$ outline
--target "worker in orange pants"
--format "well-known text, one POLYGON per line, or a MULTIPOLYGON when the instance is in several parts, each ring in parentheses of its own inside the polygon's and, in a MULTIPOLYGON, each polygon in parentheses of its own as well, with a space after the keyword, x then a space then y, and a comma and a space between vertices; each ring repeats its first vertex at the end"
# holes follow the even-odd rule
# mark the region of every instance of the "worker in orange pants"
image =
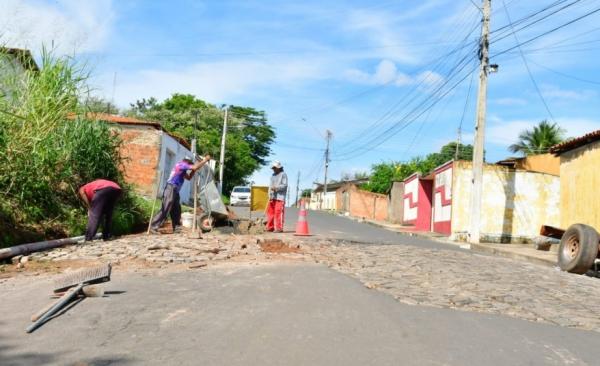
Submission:
POLYGON ((276 232, 280 233, 283 232, 285 209, 285 201, 288 183, 288 179, 282 165, 279 161, 275 161, 272 165, 273 173, 269 190, 269 202, 267 208, 267 219, 266 230, 270 232, 276 232))

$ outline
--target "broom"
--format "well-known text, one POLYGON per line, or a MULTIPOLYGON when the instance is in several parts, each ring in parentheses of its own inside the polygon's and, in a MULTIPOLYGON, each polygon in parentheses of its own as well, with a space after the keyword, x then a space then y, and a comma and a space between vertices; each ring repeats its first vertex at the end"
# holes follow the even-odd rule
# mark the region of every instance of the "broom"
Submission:
POLYGON ((54 293, 68 291, 46 311, 42 316, 40 311, 36 314, 37 320, 25 329, 27 333, 31 333, 57 313, 74 298, 78 296, 84 287, 88 285, 101 283, 110 281, 111 272, 112 268, 110 263, 108 264, 82 270, 75 273, 66 275, 55 281, 54 293))

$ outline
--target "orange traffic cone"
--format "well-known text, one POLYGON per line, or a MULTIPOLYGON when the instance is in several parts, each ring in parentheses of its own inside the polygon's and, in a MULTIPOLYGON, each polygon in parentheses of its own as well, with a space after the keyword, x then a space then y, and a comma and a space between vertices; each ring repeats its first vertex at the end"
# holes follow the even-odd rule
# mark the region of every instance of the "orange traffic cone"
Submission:
POLYGON ((305 205, 305 201, 301 200, 300 210, 296 227, 296 231, 294 235, 299 236, 310 236, 308 225, 307 216, 307 211, 305 205))

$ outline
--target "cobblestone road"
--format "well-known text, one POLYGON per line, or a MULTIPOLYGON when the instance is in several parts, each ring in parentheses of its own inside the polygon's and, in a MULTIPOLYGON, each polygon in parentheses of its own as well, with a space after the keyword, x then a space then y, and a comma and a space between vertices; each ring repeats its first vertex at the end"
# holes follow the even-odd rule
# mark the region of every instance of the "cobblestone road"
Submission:
POLYGON ((205 265, 235 262, 307 261, 321 263, 358 279, 370 288, 388 293, 403 303, 506 315, 523 319, 600 332, 600 279, 564 273, 554 269, 512 260, 457 251, 429 249, 402 245, 371 245, 351 244, 319 238, 299 239, 289 236, 279 236, 294 250, 278 250, 263 252, 257 242, 264 236, 206 235, 204 239, 190 239, 185 234, 156 236, 129 236, 115 241, 71 246, 29 256, 28 261, 59 261, 82 260, 120 263, 121 269, 126 271, 127 263, 146 263, 150 266, 165 268, 200 268, 205 265))

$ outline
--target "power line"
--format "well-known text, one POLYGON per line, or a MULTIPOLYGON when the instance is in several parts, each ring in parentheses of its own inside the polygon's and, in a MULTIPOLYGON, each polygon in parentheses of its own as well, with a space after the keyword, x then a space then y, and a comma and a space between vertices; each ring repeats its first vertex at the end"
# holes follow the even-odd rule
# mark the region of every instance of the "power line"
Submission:
MULTIPOLYGON (((420 78, 419 82, 417 83, 385 113, 363 130, 354 138, 345 143, 342 148, 350 145, 351 143, 360 139, 364 139, 377 132, 377 129, 386 121, 392 118, 395 113, 398 113, 405 108, 406 108, 418 98, 418 94, 415 94, 422 86, 427 85, 428 81, 432 78, 443 65, 448 62, 448 58, 444 57, 442 63, 436 66, 424 77, 420 78)), ((455 69, 471 52, 471 51, 459 62, 459 64, 454 66, 446 77, 449 77, 455 69)), ((455 53, 459 50, 466 47, 461 45, 460 49, 456 49, 447 54, 448 55, 455 53)), ((470 45, 471 43, 466 44, 470 45)))
POLYGON ((564 73, 550 68, 530 60, 530 62, 534 64, 539 67, 556 74, 568 78, 582 82, 588 83, 596 85, 600 85, 600 81, 597 81, 586 79, 581 78, 576 76, 570 75, 564 73))
POLYGON ((501 55, 505 54, 524 45, 535 41, 547 35, 555 32, 570 25, 582 20, 596 13, 600 12, 600 8, 596 8, 596 9, 574 19, 568 22, 556 27, 549 30, 529 39, 518 44, 514 46, 501 51, 491 56, 492 57, 497 57, 501 55))
MULTIPOLYGON (((431 108, 428 105, 431 99, 436 97, 436 94, 441 93, 442 97, 446 95, 458 85, 455 85, 449 90, 444 93, 442 89, 451 82, 451 80, 461 72, 469 63, 468 55, 467 55, 456 65, 455 65, 447 76, 443 83, 436 88, 427 98, 416 106, 401 119, 385 130, 369 140, 361 146, 350 151, 338 154, 338 158, 344 156, 350 155, 358 151, 369 151, 378 146, 392 137, 399 131, 398 128, 402 131, 401 123, 419 110, 420 107, 431 108)), ((410 124, 413 120, 409 120, 406 124, 410 124)), ((423 114, 424 112, 418 114, 417 118, 423 114)), ((434 102, 434 105, 440 101, 438 100, 434 102)), ((470 72, 465 76, 465 78, 469 76, 470 72)))
POLYGON ((512 28, 512 21, 504 0, 502 0, 503 6, 508 20, 511 25, 512 33, 514 37, 518 47, 519 53, 522 59, 530 79, 548 114, 554 123, 557 123, 545 99, 542 94, 536 81, 530 69, 527 61, 520 46, 519 45, 519 41, 518 37, 514 31, 514 28, 512 28))
MULTIPOLYGON (((399 121, 393 126, 378 136, 378 141, 374 143, 370 140, 371 146, 366 144, 359 148, 354 150, 353 152, 365 153, 372 150, 376 147, 384 143, 396 134, 404 129, 434 106, 463 82, 467 78, 468 78, 475 69, 473 69, 457 82, 454 84, 447 90, 437 97, 437 99, 433 101, 423 110, 411 119, 405 121, 403 125, 399 124, 404 121, 404 119, 399 121), (395 129, 395 132, 390 130, 395 129)), ((334 159, 334 161, 344 161, 352 159, 359 155, 355 155, 353 156, 334 159)), ((350 155, 350 153, 346 153, 342 155, 350 155)))
POLYGON ((582 0, 575 0, 575 1, 564 6, 550 13, 539 19, 533 21, 516 30, 515 31, 514 26, 509 17, 509 22, 508 26, 509 31, 507 31, 505 35, 494 39, 491 43, 496 43, 508 37, 512 34, 514 34, 530 27, 545 20, 554 15, 572 6, 581 1, 582 0))

